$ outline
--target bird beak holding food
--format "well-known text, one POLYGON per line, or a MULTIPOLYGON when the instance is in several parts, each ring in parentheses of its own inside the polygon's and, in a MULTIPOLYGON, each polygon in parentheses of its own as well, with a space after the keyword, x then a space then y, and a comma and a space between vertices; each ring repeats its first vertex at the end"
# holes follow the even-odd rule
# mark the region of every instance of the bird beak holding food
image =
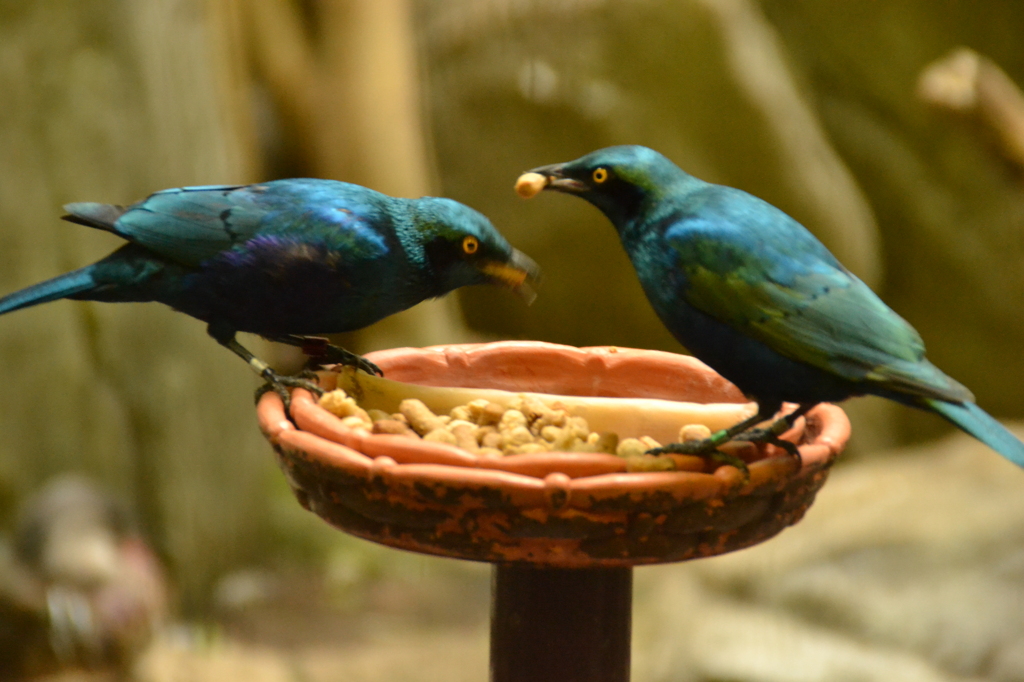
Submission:
POLYGON ((536 297, 535 288, 540 278, 540 269, 532 259, 516 249, 512 249, 512 253, 507 261, 487 261, 480 264, 480 269, 493 283, 510 288, 515 293, 525 300, 528 305, 532 303, 536 297))
POLYGON ((583 182, 566 176, 562 172, 563 164, 554 164, 533 169, 521 175, 517 180, 515 187, 516 192, 525 199, 531 198, 544 189, 548 189, 576 194, 586 191, 587 187, 583 182))

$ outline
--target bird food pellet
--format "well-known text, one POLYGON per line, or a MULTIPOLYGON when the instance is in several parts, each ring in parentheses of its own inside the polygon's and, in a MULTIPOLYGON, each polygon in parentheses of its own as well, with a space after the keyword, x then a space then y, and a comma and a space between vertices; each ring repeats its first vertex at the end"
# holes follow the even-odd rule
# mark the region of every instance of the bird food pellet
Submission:
POLYGON ((522 198, 527 199, 531 198, 544 189, 548 182, 546 177, 537 173, 523 173, 517 180, 515 184, 515 190, 522 198))

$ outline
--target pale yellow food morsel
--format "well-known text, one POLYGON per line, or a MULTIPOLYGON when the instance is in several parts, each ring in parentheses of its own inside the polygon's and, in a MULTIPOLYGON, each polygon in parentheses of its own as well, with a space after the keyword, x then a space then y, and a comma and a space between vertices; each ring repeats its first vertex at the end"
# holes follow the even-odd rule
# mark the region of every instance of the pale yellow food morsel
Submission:
POLYGON ((628 438, 619 441, 616 451, 617 456, 625 458, 636 457, 644 454, 648 448, 637 438, 628 438))
POLYGON ((487 400, 487 404, 481 409, 480 413, 477 417, 478 423, 482 425, 497 424, 500 420, 504 413, 505 409, 502 405, 487 400))
POLYGON ((439 429, 444 429, 444 421, 428 408, 421 400, 413 399, 404 399, 399 406, 399 411, 408 421, 411 427, 419 434, 424 436, 439 429))
POLYGON ((536 173, 523 173, 517 180, 515 184, 515 190, 518 195, 525 199, 531 198, 543 190, 548 183, 548 179, 543 175, 536 173))
POLYGON ((381 434, 397 435, 418 438, 420 437, 405 422, 388 418, 378 420, 373 422, 372 433, 381 434))
POLYGON ((547 425, 542 428, 540 432, 540 437, 549 442, 555 442, 562 433, 562 429, 553 425, 547 425))
POLYGON ((376 409, 371 409, 366 411, 373 422, 388 419, 388 420, 392 419, 392 415, 382 410, 376 409))
POLYGON ((675 462, 670 458, 644 454, 634 456, 626 457, 626 467, 628 472, 639 472, 670 471, 675 469, 675 462))
POLYGON ((639 440, 648 450, 656 448, 659 448, 663 445, 653 438, 649 436, 641 436, 639 440))
POLYGON ((527 418, 519 409, 508 409, 500 419, 498 423, 498 430, 503 433, 508 432, 517 428, 525 428, 527 424, 527 418))
POLYGON ((475 436, 476 425, 468 421, 462 420, 454 420, 448 424, 446 428, 455 438, 455 445, 470 452, 478 450, 479 444, 475 436))
POLYGON ((502 441, 503 447, 518 446, 534 442, 533 436, 525 426, 517 426, 502 433, 502 441))
POLYGON ((355 416, 359 417, 369 424, 372 420, 366 410, 359 406, 354 399, 350 397, 344 390, 338 389, 325 393, 319 398, 319 405, 340 418, 355 416))
POLYGON ((423 436, 423 441, 445 443, 453 445, 457 445, 457 440, 454 434, 448 431, 442 426, 429 432, 423 436))
POLYGON ((482 448, 500 450, 503 440, 502 434, 496 430, 485 434, 479 440, 482 448))
POLYGON ((453 421, 475 421, 468 406, 457 406, 450 411, 449 415, 453 421))
POLYGON ((341 420, 343 426, 347 428, 360 428, 368 430, 372 429, 372 423, 368 417, 365 419, 359 416, 354 415, 345 417, 341 420))
POLYGON ((550 451, 548 447, 539 443, 531 442, 519 446, 515 446, 509 450, 508 454, 535 454, 550 451))
POLYGON ((680 430, 678 438, 678 442, 682 442, 704 440, 711 436, 711 430, 706 426, 702 424, 688 424, 683 426, 680 430))
POLYGON ((476 399, 468 402, 465 407, 469 413, 471 419, 480 425, 491 425, 499 422, 505 411, 505 407, 489 401, 485 399, 476 399))

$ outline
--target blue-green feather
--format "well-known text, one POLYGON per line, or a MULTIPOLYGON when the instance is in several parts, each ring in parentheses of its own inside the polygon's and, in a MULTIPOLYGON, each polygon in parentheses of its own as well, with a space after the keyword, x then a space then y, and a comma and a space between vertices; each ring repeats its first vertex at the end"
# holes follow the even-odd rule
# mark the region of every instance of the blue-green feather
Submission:
POLYGON ((925 407, 939 414, 956 426, 984 443, 1015 464, 1024 467, 1024 443, 973 402, 950 402, 933 399, 923 401, 925 407))
POLYGON ((484 216, 459 202, 434 198, 406 199, 393 197, 353 184, 321 179, 286 179, 251 185, 217 185, 163 190, 129 207, 84 202, 66 205, 67 220, 115 233, 130 242, 98 263, 0 299, 0 313, 61 298, 108 301, 158 301, 222 329, 274 336, 334 333, 359 329, 428 298, 439 296, 463 286, 494 281, 478 264, 485 260, 504 264, 514 258, 520 267, 534 268, 531 262, 513 249, 484 216), (463 258, 461 238, 472 235, 480 245, 473 258, 463 258))

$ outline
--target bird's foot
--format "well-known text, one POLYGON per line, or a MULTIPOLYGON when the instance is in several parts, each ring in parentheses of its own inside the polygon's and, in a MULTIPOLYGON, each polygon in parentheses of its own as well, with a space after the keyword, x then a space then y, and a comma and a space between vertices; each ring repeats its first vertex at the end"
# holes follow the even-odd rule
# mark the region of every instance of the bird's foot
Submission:
POLYGON ((255 399, 257 403, 266 392, 273 391, 283 400, 286 413, 290 413, 291 395, 289 388, 302 388, 311 392, 314 396, 319 397, 323 395, 324 391, 317 382, 317 377, 315 373, 310 371, 304 371, 296 375, 281 375, 269 368, 260 373, 266 382, 256 390, 255 399))
POLYGON ((383 371, 376 365, 357 354, 335 345, 329 343, 327 339, 320 337, 307 337, 302 347, 302 352, 309 356, 309 364, 315 367, 320 367, 331 364, 338 364, 354 367, 367 373, 383 377, 383 371))
POLYGON ((732 466, 740 470, 745 478, 749 478, 749 470, 746 461, 734 454, 718 449, 719 441, 713 437, 707 439, 673 443, 661 447, 648 450, 645 454, 652 455, 681 454, 702 457, 719 464, 732 466))
POLYGON ((737 435, 733 440, 754 443, 768 443, 776 446, 786 451, 790 456, 799 461, 800 457, 798 447, 793 443, 783 439, 774 431, 772 427, 767 428, 753 429, 737 435))
POLYGON ((765 428, 747 430, 736 435, 734 439, 757 443, 766 442, 781 448, 791 457, 800 463, 800 452, 797 448, 797 444, 787 440, 783 440, 780 436, 787 431, 791 429, 799 416, 803 415, 806 409, 802 409, 790 415, 777 419, 765 428))

